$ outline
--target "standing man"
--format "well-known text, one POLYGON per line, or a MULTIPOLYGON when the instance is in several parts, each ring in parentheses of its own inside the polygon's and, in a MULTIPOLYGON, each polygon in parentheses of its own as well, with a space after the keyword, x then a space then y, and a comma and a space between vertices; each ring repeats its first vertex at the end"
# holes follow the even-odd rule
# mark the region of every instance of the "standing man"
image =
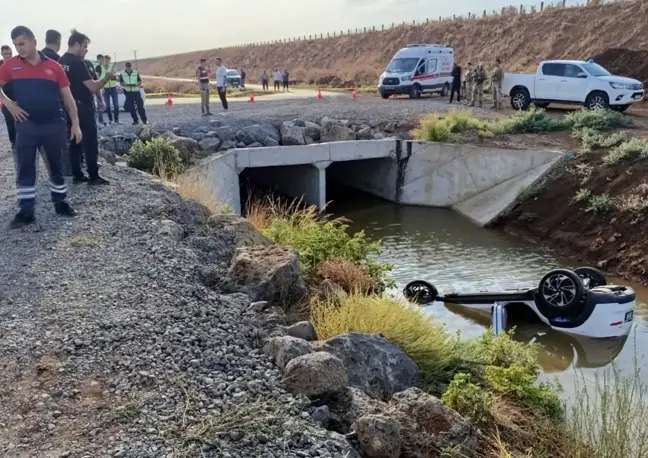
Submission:
POLYGON ((217 58, 216 61, 217 65, 216 76, 216 81, 217 91, 222 104, 224 110, 228 110, 228 103, 226 98, 227 84, 227 70, 223 64, 221 58, 217 58))
POLYGON ((241 84, 242 88, 245 88, 246 73, 245 72, 242 68, 240 72, 241 76, 241 84))
POLYGON ((123 88, 126 99, 126 103, 130 110, 133 121, 133 125, 137 125, 139 123, 137 115, 139 112, 139 116, 144 124, 147 124, 147 118, 144 106, 144 102, 142 98, 140 90, 141 78, 138 72, 133 70, 130 62, 125 63, 125 71, 120 74, 119 80, 123 88))
MULTIPOLYGON (((15 160, 15 146, 16 134, 14 118, 5 105, 3 103, 2 108, 2 113, 4 117, 11 147, 15 160)), ((0 60, 0 68, 3 63, 10 60, 13 54, 10 45, 3 45, 0 49, 2 60, 0 60)), ((14 97, 10 81, 7 80, 3 90, 8 98, 13 99, 14 97)))
POLYGON ((495 67, 492 72, 491 81, 491 86, 493 98, 493 108, 497 109, 501 108, 502 89, 502 85, 504 74, 500 59, 497 57, 495 67))
POLYGON ((71 121, 72 142, 81 142, 82 137, 76 107, 70 91, 68 80, 60 65, 37 50, 37 41, 32 31, 23 25, 12 29, 11 37, 18 54, 7 61, 0 69, 0 102, 9 110, 16 122, 17 192, 19 211, 11 224, 12 227, 21 227, 35 222, 36 176, 36 151, 39 146, 43 147, 48 159, 51 197, 57 214, 67 216, 75 216, 76 212, 65 202, 67 190, 60 164, 62 152, 67 138, 67 128, 62 108, 64 104, 71 121), (8 99, 1 89, 13 80, 14 100, 8 99))
POLYGON ((469 106, 474 107, 476 102, 478 102, 478 105, 481 109, 483 102, 483 85, 487 78, 486 73, 483 67, 483 63, 480 62, 477 67, 473 75, 473 95, 469 106))
POLYGON ((289 91, 289 73, 287 69, 283 72, 282 76, 283 82, 283 87, 284 91, 289 91))
POLYGON ((472 100, 473 87, 474 81, 474 70, 470 61, 467 64, 467 71, 465 75, 465 88, 464 93, 466 106, 470 104, 472 100))
POLYGON ((196 78, 198 79, 201 95, 201 111, 203 116, 208 116, 212 115, 209 105, 210 101, 210 90, 209 81, 210 69, 206 62, 206 59, 202 58, 199 65, 196 70, 196 78))
POLYGON ((111 63, 111 59, 109 55, 105 54, 104 56, 104 63, 103 67, 106 73, 112 74, 112 77, 107 79, 104 89, 104 98, 108 116, 109 122, 111 125, 113 122, 120 125, 119 116, 119 111, 120 111, 118 102, 117 81, 114 75, 114 64, 111 63), (111 100, 113 106, 113 110, 111 113, 111 100))
POLYGON ((74 183, 87 182, 92 185, 102 185, 110 183, 106 180, 100 177, 98 173, 98 137, 94 106, 94 96, 114 75, 111 71, 107 71, 103 80, 93 80, 84 59, 88 51, 89 37, 73 29, 68 41, 68 50, 61 58, 59 62, 65 71, 70 82, 71 93, 79 114, 79 124, 84 140, 80 143, 71 142, 70 147, 70 158, 74 183), (85 155, 85 161, 89 177, 85 176, 81 169, 81 154, 85 155))
POLYGON ((61 45, 61 33, 55 30, 49 29, 51 30, 47 30, 45 37, 46 46, 41 51, 45 56, 58 62, 60 58, 59 52, 61 45))
POLYGON ((280 91, 281 87, 282 75, 282 73, 277 69, 276 68, 273 77, 274 83, 274 87, 275 91, 280 91))
MULTIPOLYGON (((103 113, 106 108, 104 101, 104 92, 103 88, 95 94, 96 104, 95 102, 96 107, 98 122, 105 126, 106 124, 103 118, 103 113)), ((105 70, 103 66, 105 62, 103 54, 98 54, 96 58, 98 63, 94 69, 94 75, 91 71, 91 75, 94 79, 105 80, 105 70)))
POLYGON ((264 70, 261 78, 263 90, 266 91, 269 89, 269 77, 266 70, 264 70))
POLYGON ((456 63, 454 63, 453 68, 451 74, 452 78, 452 85, 450 97, 449 102, 451 104, 453 100, 453 97, 456 92, 457 96, 457 102, 460 103, 461 101, 461 67, 456 63))

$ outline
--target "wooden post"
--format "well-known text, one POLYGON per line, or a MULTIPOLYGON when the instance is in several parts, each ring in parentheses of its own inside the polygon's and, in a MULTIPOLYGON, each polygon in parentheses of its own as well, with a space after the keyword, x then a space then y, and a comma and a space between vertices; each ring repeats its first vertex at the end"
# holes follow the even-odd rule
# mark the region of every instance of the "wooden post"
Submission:
POLYGON ((566 0, 562 0, 562 8, 565 8, 566 2, 566 0))
POLYGON ((484 10, 483 15, 483 17, 486 17, 486 10, 484 10))
POLYGON ((540 9, 541 13, 543 11, 544 3, 545 2, 541 2, 540 5, 540 9))
POLYGON ((524 11, 523 9, 524 7, 522 4, 520 5, 519 14, 522 15, 524 11))

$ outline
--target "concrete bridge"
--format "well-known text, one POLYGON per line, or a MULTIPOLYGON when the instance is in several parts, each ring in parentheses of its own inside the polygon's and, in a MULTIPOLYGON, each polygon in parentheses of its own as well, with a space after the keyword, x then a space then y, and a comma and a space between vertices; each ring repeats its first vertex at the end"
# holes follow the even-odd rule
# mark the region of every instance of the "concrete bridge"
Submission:
POLYGON ((521 190, 539 180, 563 155, 560 151, 516 150, 453 144, 389 139, 324 143, 301 146, 284 146, 238 149, 207 158, 195 168, 206 175, 214 196, 232 206, 237 213, 241 212, 240 184, 239 177, 246 176, 254 181, 275 187, 282 192, 293 197, 303 197, 305 201, 321 208, 326 204, 326 179, 334 180, 396 203, 436 207, 452 207, 480 225, 486 225, 513 203, 521 190))

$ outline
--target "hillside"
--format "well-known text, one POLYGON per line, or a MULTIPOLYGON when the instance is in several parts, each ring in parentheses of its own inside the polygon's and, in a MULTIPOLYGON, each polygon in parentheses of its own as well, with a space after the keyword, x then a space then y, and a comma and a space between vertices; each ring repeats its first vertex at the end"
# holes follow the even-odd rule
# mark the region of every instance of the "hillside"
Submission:
MULTIPOLYGON (((491 62, 497 57, 503 59, 508 70, 524 70, 533 68, 538 61, 547 58, 587 58, 605 53, 611 48, 621 48, 625 51, 638 52, 648 47, 648 21, 639 19, 648 15, 648 3, 636 1, 563 9, 547 7, 544 11, 521 15, 514 12, 474 19, 435 21, 419 25, 402 26, 387 30, 312 40, 306 40, 278 44, 224 48, 140 60, 138 64, 141 72, 146 75, 192 77, 198 61, 202 56, 211 61, 219 55, 228 67, 244 68, 252 81, 257 81, 263 69, 271 70, 277 67, 291 71, 291 79, 323 85, 375 84, 379 75, 396 51, 408 43, 419 42, 442 42, 454 47, 459 62, 464 64, 467 60, 491 62)), ((624 73, 648 81, 648 67, 638 71, 628 67, 626 57, 610 59, 609 52, 605 56, 609 61, 622 66, 624 73)))

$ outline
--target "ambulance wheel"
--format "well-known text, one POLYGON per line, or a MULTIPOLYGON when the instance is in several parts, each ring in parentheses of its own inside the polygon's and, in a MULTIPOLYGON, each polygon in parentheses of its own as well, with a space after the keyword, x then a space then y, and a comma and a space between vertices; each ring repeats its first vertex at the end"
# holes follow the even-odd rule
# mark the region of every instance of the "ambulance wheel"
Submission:
POLYGON ((581 267, 574 269, 574 273, 576 273, 581 279, 586 288, 589 289, 599 286, 605 286, 607 282, 605 275, 597 269, 590 267, 581 267))
POLYGON ((566 269, 556 269, 549 272, 540 280, 536 300, 539 310, 548 318, 573 316, 577 314, 586 296, 587 290, 580 276, 573 271, 566 269))
POLYGON ((447 96, 449 92, 449 85, 446 83, 443 87, 440 94, 441 97, 447 97, 447 96))
POLYGON ((438 296, 438 291, 434 285, 422 280, 415 280, 406 285, 403 291, 404 296, 409 300, 420 305, 429 304, 435 301, 438 296))
POLYGON ((420 85, 416 84, 412 85, 409 91, 409 97, 412 99, 419 99, 421 96, 421 89, 420 85))

